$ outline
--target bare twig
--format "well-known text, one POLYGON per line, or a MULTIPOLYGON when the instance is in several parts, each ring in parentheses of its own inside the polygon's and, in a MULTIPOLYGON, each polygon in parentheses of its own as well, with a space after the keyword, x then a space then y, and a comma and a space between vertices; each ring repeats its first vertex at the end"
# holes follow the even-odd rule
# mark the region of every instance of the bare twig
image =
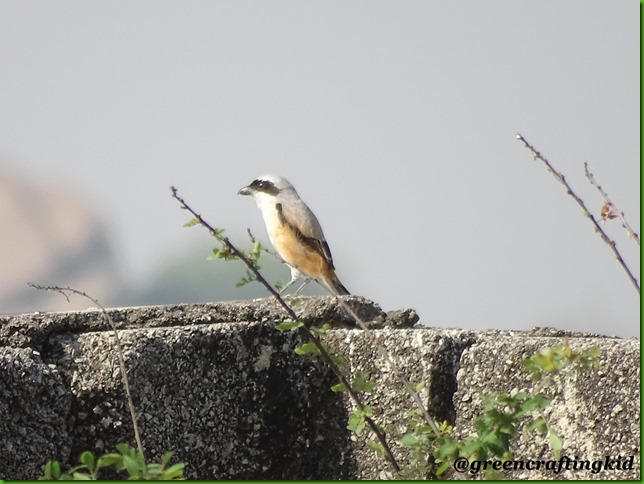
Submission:
POLYGON ((136 416, 136 412, 130 390, 126 369, 123 350, 116 326, 110 315, 102 305, 94 298, 86 293, 70 287, 48 286, 44 286, 32 283, 28 283, 29 286, 39 290, 60 292, 69 302, 69 294, 75 294, 86 298, 96 305, 101 311, 106 320, 113 331, 115 338, 120 369, 126 393, 127 400, 133 426, 135 440, 140 454, 144 455, 136 416))
POLYGON ((350 308, 348 304, 339 297, 336 298, 342 308, 349 313, 358 325, 373 342, 375 347, 382 357, 389 365, 393 369, 395 374, 399 381, 410 394, 414 402, 421 411, 425 420, 432 429, 438 439, 442 434, 429 414, 418 392, 414 387, 407 379, 405 375, 400 368, 391 358, 386 348, 380 340, 375 335, 372 330, 368 328, 365 322, 350 308))
MULTIPOLYGON (((285 261, 275 252, 266 247, 262 246, 260 250, 264 252, 278 260, 280 263, 285 264, 285 261)), ((253 245, 256 241, 255 235, 251 232, 250 228, 247 228, 247 233, 252 244, 253 242, 253 245)))
MULTIPOLYGON (((209 224, 178 195, 176 187, 171 187, 172 196, 180 203, 182 209, 186 210, 192 214, 199 224, 205 228, 235 256, 243 262, 253 274, 256 280, 261 283, 278 302, 293 321, 298 321, 299 319, 293 310, 257 269, 255 265, 242 252, 238 250, 222 232, 214 228, 209 224)), ((305 326, 301 326, 296 331, 314 344, 324 362, 328 365, 359 409, 364 412, 365 407, 359 396, 351 386, 347 378, 336 364, 318 337, 305 326)), ((400 468, 388 444, 385 434, 380 429, 373 419, 365 415, 365 421, 382 446, 387 460, 396 472, 400 472, 400 468)))
MULTIPOLYGON (((434 421, 429 414, 418 392, 408 380, 400 368, 391 358, 386 348, 380 340, 366 324, 351 308, 343 299, 337 296, 337 301, 342 308, 354 319, 357 324, 373 342, 373 343, 380 355, 389 365, 394 371, 394 373, 399 381, 412 397, 413 401, 421 411, 425 419, 438 438, 441 434, 434 421)), ((283 262, 282 258, 276 253, 265 248, 261 249, 283 262)), ((256 243, 256 238, 248 227, 247 232, 252 243, 256 243)), ((329 291, 330 295, 336 295, 329 291)))
POLYGON ((577 203, 582 209, 585 216, 587 216, 594 226, 596 231, 604 242, 609 245, 619 263, 625 271, 631 282, 636 289, 638 294, 640 294, 640 287, 638 282, 626 264, 618 250, 614 241, 608 237, 595 218, 586 207, 583 201, 575 193, 565 179, 563 175, 554 169, 547 159, 530 144, 527 141, 521 134, 517 134, 516 138, 523 143, 526 148, 531 152, 534 158, 543 162, 550 173, 566 188, 567 192, 577 203))
MULTIPOLYGON (((438 438, 441 434, 440 431, 426 409, 419 394, 414 387, 410 383, 400 368, 391 358, 387 350, 382 343, 368 327, 364 321, 355 313, 345 301, 338 297, 337 300, 340 306, 354 319, 357 324, 373 342, 380 355, 389 365, 393 369, 396 376, 405 389, 409 392, 418 408, 419 408, 428 424, 435 433, 438 438)), ((264 251, 284 262, 277 254, 263 247, 264 251)), ((252 243, 255 243, 256 240, 249 227, 247 232, 252 243)), ((330 294, 335 295, 329 291, 330 294)))
POLYGON ((635 242, 640 246, 640 240, 639 236, 630 226, 626 220, 623 212, 620 211, 609 198, 607 194, 595 179, 593 174, 589 170, 588 163, 584 161, 585 173, 586 177, 589 179, 590 183, 596 187, 606 202, 602 211, 602 219, 609 218, 619 218, 623 227, 627 232, 628 237, 635 240, 635 242))

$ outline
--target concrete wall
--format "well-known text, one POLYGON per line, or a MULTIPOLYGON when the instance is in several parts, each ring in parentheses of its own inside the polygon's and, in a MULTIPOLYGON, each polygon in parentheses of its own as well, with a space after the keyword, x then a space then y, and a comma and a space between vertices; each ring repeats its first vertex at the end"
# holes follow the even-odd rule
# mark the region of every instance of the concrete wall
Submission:
MULTIPOLYGON (((388 465, 366 448, 365 434, 357 437, 345 429, 351 402, 327 389, 335 382, 330 372, 314 359, 295 355, 292 349, 299 343, 297 335, 275 331, 273 325, 285 317, 281 309, 270 299, 209 304, 115 309, 109 311, 119 329, 146 454, 151 460, 172 449, 177 459, 186 463, 186 477, 204 479, 339 479, 392 477, 388 465)), ((529 332, 490 331, 484 332, 412 327, 417 318, 412 310, 384 313, 374 303, 353 296, 346 299, 365 318, 411 381, 425 381, 424 397, 431 413, 438 419, 455 423, 455 433, 467 436, 472 421, 481 411, 480 395, 492 390, 530 389, 534 384, 521 369, 521 360, 544 346, 553 346, 567 336, 573 349, 601 347, 601 370, 591 375, 574 375, 566 380, 546 413, 562 437, 566 457, 588 460, 634 456, 633 470, 577 471, 519 470, 508 473, 508 478, 569 478, 640 479, 640 341, 544 330, 529 332)), ((99 311, 35 314, 0 317, 0 478, 29 480, 41 475, 43 463, 52 458, 75 463, 81 450, 108 451, 121 441, 134 442, 112 334, 99 311)), ((304 321, 315 323, 329 322, 340 327, 325 335, 329 346, 346 357, 352 370, 360 369, 374 377, 377 390, 365 398, 377 410, 377 417, 387 431, 399 430, 412 403, 362 330, 351 327, 351 321, 331 298, 299 298, 293 305, 304 321)), ((554 459, 545 441, 534 434, 522 433, 515 445, 515 459, 554 459)), ((404 461, 405 450, 394 444, 395 453, 404 461)))

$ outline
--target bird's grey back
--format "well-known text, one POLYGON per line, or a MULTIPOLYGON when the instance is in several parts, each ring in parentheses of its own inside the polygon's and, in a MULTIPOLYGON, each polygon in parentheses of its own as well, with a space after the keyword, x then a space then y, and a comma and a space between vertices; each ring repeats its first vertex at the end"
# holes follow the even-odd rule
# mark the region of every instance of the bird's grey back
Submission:
POLYGON ((325 257, 325 258, 333 268, 333 261, 330 249, 326 241, 321 227, 316 217, 306 204, 297 195, 294 189, 290 190, 288 189, 280 192, 277 198, 280 205, 281 216, 283 216, 286 222, 297 230, 307 241, 312 247, 325 257))

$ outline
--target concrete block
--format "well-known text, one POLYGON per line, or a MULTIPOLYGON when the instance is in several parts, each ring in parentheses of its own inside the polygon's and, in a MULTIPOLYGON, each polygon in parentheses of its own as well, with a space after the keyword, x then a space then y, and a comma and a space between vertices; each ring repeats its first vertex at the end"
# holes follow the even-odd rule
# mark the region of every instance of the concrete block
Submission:
MULTIPOLYGON (((388 464, 366 447, 367 433, 357 436, 345 429, 353 405, 345 395, 330 392, 336 378, 317 359, 295 355, 294 348, 302 342, 295 333, 275 331, 274 324, 285 319, 285 312, 274 300, 268 299, 187 305, 110 309, 109 313, 118 329, 147 458, 152 461, 171 449, 177 460, 187 463, 186 477, 204 479, 377 479, 394 477, 388 464)), ((530 389, 533 384, 521 367, 521 360, 545 346, 553 346, 567 336, 573 349, 597 346, 602 350, 602 371, 569 379, 552 391, 555 398, 546 413, 562 435, 565 456, 589 459, 634 455, 634 470, 591 472, 513 472, 508 477, 535 479, 577 478, 640 479, 640 400, 639 341, 540 329, 530 332, 489 331, 481 332, 413 326, 417 319, 414 310, 383 312, 375 303, 353 295, 345 299, 373 330, 373 336, 357 329, 333 297, 286 298, 306 324, 330 323, 335 328, 324 335, 327 346, 344 356, 352 373, 359 370, 373 378, 377 387, 363 399, 374 408, 376 419, 389 435, 396 456, 404 463, 407 451, 393 438, 405 432, 406 413, 414 405, 395 374, 398 368, 410 382, 424 382, 423 400, 433 418, 455 423, 455 433, 467 437, 474 418, 481 413, 480 395, 488 391, 530 389), (376 350, 375 343, 386 346, 394 366, 376 350)), ((46 460, 57 459, 64 464, 75 463, 81 451, 107 452, 120 442, 134 443, 132 425, 120 376, 114 335, 99 310, 0 317, 0 477, 8 479, 37 479, 46 460)), ((516 443, 515 459, 552 459, 544 439, 524 432, 516 443)))

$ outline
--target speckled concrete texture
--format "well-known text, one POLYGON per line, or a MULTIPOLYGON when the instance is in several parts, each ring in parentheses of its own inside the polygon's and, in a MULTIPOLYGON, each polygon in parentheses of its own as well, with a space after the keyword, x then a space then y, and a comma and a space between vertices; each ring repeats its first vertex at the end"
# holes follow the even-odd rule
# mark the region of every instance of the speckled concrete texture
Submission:
MULTIPOLYGON (((577 334, 568 338, 569 347, 576 352, 597 348, 602 351, 599 358, 600 369, 591 372, 573 371, 562 378, 551 378, 549 382, 533 381, 523 367, 523 360, 545 347, 552 347, 562 342, 561 338, 534 336, 525 333, 491 332, 483 333, 478 341, 463 353, 457 378, 458 390, 454 397, 457 420, 456 431, 464 436, 472 432, 471 421, 484 410, 480 395, 485 392, 516 392, 521 390, 534 393, 535 388, 540 384, 540 392, 553 399, 544 414, 554 431, 561 437, 563 444, 561 455, 574 460, 605 461, 607 457, 612 461, 625 460, 634 455, 633 470, 613 469, 595 473, 590 469, 564 470, 556 474, 547 469, 510 471, 505 476, 511 479, 640 479, 640 342, 634 339, 626 340, 590 337, 577 334)), ((534 433, 520 432, 514 446, 515 452, 513 458, 517 460, 557 460, 548 445, 547 438, 534 433)))
MULTIPOLYGON (((314 358, 295 355, 294 348, 301 343, 296 333, 275 331, 274 324, 285 319, 285 313, 273 299, 204 304, 114 309, 108 310, 119 332, 146 455, 152 461, 170 449, 186 465, 186 477, 205 479, 374 479, 394 477, 386 463, 366 447, 367 433, 357 436, 345 429, 353 404, 343 395, 328 390, 336 382, 330 371, 314 358)), ((486 392, 530 388, 534 384, 521 369, 521 360, 544 346, 553 346, 566 336, 573 348, 601 347, 601 370, 589 377, 572 376, 552 392, 557 395, 547 413, 564 440, 564 454, 586 458, 607 455, 636 455, 636 470, 626 473, 569 473, 564 476, 536 472, 508 474, 517 478, 639 478, 639 342, 541 328, 530 332, 489 331, 483 332, 421 327, 413 310, 383 312, 376 303, 352 295, 343 299, 373 328, 372 336, 357 328, 332 296, 287 298, 306 324, 330 323, 334 328, 323 337, 331 350, 344 356, 351 371, 361 370, 375 380, 376 389, 363 397, 374 409, 376 419, 391 438, 403 431, 407 411, 414 406, 395 374, 400 370, 412 383, 425 382, 421 396, 434 418, 455 423, 455 433, 465 436, 471 431, 471 422, 481 411, 480 395, 486 392), (392 361, 387 361, 374 345, 386 346, 392 361)), ((45 460, 75 461, 81 450, 108 451, 121 441, 135 443, 119 369, 114 336, 100 310, 76 312, 35 314, 0 317, 0 477, 7 479, 32 479, 39 476, 45 460)), ((544 439, 526 433, 516 441, 516 458, 552 459, 544 439)), ((406 450, 393 443, 394 452, 404 462, 406 450)))
POLYGON ((0 346, 0 474, 3 478, 24 479, 31 478, 41 475, 43 466, 47 460, 54 458, 65 462, 69 456, 71 440, 66 422, 70 414, 73 395, 55 365, 45 363, 38 352, 32 349, 4 347, 0 346))

